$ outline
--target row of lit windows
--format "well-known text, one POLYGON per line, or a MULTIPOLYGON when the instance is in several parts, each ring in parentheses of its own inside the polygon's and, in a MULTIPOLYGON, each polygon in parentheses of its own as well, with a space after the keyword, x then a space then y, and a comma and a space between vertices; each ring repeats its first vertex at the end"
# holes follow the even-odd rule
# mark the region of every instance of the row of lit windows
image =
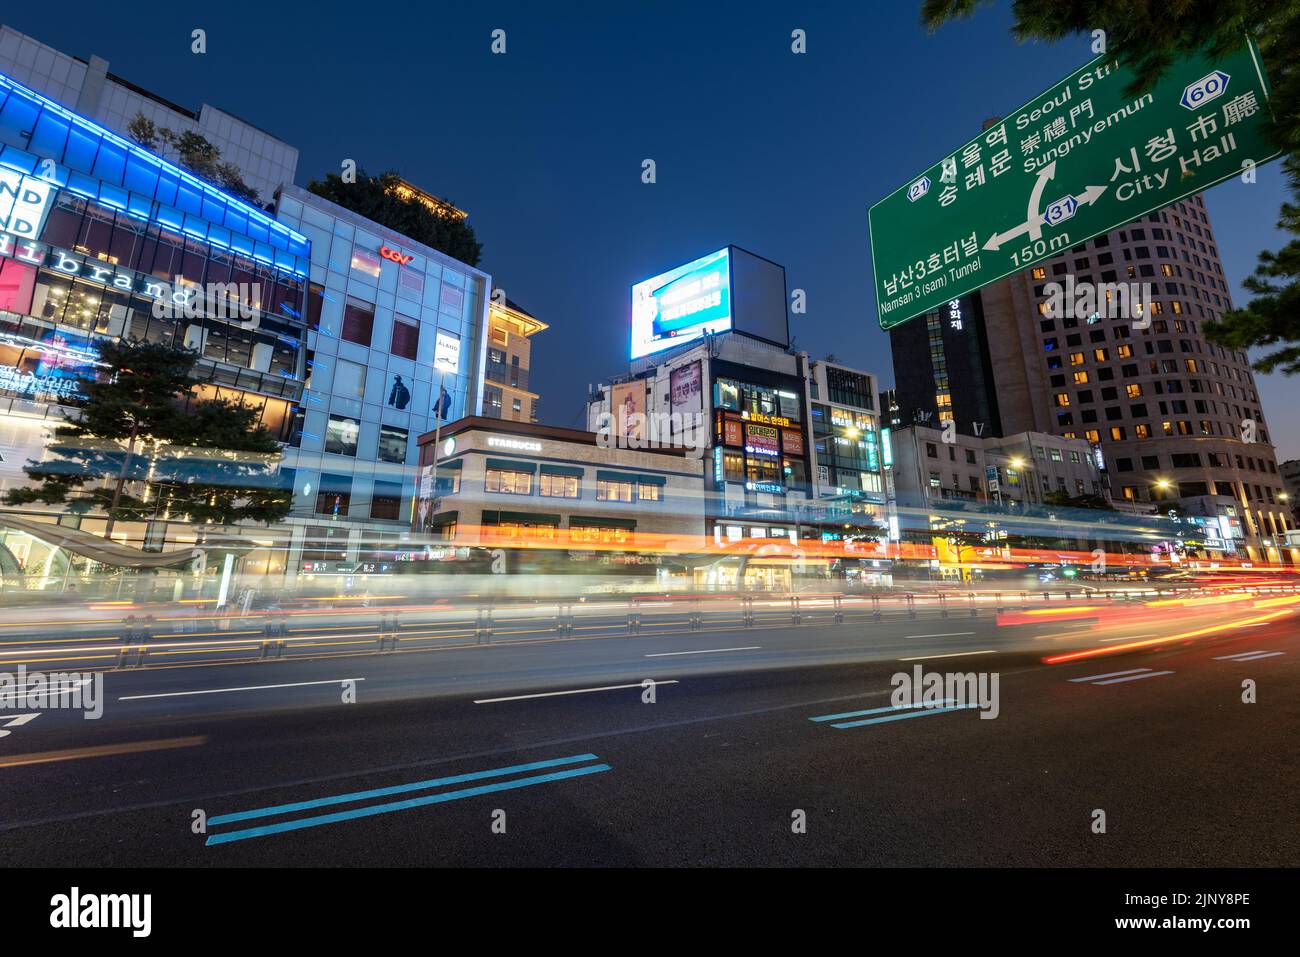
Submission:
MULTIPOLYGON (((625 480, 598 479, 596 483, 596 500, 615 502, 660 502, 663 497, 662 487, 658 484, 625 480)), ((535 477, 533 472, 488 468, 485 477, 485 491, 498 494, 531 495, 535 477)), ((578 499, 580 495, 580 483, 578 477, 543 473, 538 484, 538 496, 578 499)))

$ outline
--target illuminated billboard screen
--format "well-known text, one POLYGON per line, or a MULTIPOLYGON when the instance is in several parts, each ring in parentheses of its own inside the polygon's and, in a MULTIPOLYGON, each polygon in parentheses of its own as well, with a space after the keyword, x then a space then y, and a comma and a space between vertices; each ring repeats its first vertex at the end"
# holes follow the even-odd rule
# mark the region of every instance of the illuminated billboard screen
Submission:
POLYGON ((636 359, 700 338, 706 333, 717 333, 732 329, 730 266, 730 249, 726 248, 634 285, 632 289, 632 317, 631 358, 636 359))

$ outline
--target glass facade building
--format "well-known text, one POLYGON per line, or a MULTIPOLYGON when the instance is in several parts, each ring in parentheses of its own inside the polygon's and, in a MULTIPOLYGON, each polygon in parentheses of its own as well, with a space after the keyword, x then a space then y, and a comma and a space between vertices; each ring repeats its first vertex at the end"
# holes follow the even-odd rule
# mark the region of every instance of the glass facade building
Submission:
POLYGON ((413 499, 417 491, 418 437, 445 422, 481 413, 490 276, 297 187, 284 186, 278 196, 278 220, 309 238, 311 253, 304 319, 307 327, 305 394, 290 435, 283 468, 295 491, 293 515, 306 523, 293 543, 291 564, 307 573, 334 571, 339 562, 386 563, 409 551, 413 499))
MULTIPOLYGON (((193 395, 224 398, 257 408, 260 420, 285 446, 278 480, 295 492, 290 518, 274 527, 233 530, 258 540, 243 562, 245 574, 266 575, 276 585, 305 571, 338 570, 337 563, 391 560, 408 547, 419 435, 456 418, 481 413, 490 276, 292 185, 281 185, 273 214, 235 199, 193 175, 34 91, 0 75, 0 415, 24 426, 0 434, 0 490, 28 482, 21 466, 40 454, 53 429, 85 399, 83 382, 101 374, 96 343, 131 338, 183 346, 199 353, 193 395)), ((113 538, 156 551, 192 543, 197 530, 162 514, 149 523, 118 522, 113 538)), ((79 518, 46 508, 44 519, 74 522, 97 534, 103 531, 103 516, 79 518)))
MULTIPOLYGON (((22 465, 41 456, 45 441, 69 410, 85 402, 84 381, 104 375, 97 348, 105 340, 136 339, 184 346, 198 353, 193 394, 198 397, 220 397, 255 408, 262 423, 284 442, 291 438, 307 371, 305 310, 311 251, 307 238, 256 207, 243 202, 23 85, 0 75, 0 415, 13 424, 13 445, 0 455, 0 487, 27 484, 22 465)), ((155 551, 195 541, 195 530, 160 513, 150 522, 121 522, 113 531, 116 540, 155 551)), ((103 516, 58 514, 58 520, 102 535, 103 516)), ((42 558, 24 541, 25 553, 48 571, 69 556, 49 554, 42 558)), ((263 570, 277 565, 267 554, 251 553, 249 565, 263 570)))

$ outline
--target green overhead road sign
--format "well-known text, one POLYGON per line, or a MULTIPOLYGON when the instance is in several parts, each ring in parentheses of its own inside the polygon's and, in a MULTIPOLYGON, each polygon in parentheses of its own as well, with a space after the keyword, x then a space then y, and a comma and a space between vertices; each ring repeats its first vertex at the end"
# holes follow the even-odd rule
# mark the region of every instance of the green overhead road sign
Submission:
POLYGON ((884 330, 1233 176, 1280 155, 1266 135, 1272 121, 1267 80, 1254 43, 1247 41, 1239 50, 1221 57, 1192 56, 1178 62, 1158 85, 1135 99, 1124 96, 1132 72, 1100 56, 871 207, 869 221, 879 322, 884 330))

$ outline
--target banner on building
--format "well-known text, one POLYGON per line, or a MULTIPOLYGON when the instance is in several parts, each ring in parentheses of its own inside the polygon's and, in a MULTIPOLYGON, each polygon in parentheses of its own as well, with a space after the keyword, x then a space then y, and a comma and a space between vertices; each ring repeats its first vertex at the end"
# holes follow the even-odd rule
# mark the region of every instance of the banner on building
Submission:
POLYGON ((699 360, 687 365, 674 369, 670 375, 671 412, 689 412, 702 411, 702 365, 699 360))
POLYGON ((613 385, 611 392, 611 414, 615 435, 638 440, 642 437, 646 408, 645 385, 639 380, 632 382, 613 385))

